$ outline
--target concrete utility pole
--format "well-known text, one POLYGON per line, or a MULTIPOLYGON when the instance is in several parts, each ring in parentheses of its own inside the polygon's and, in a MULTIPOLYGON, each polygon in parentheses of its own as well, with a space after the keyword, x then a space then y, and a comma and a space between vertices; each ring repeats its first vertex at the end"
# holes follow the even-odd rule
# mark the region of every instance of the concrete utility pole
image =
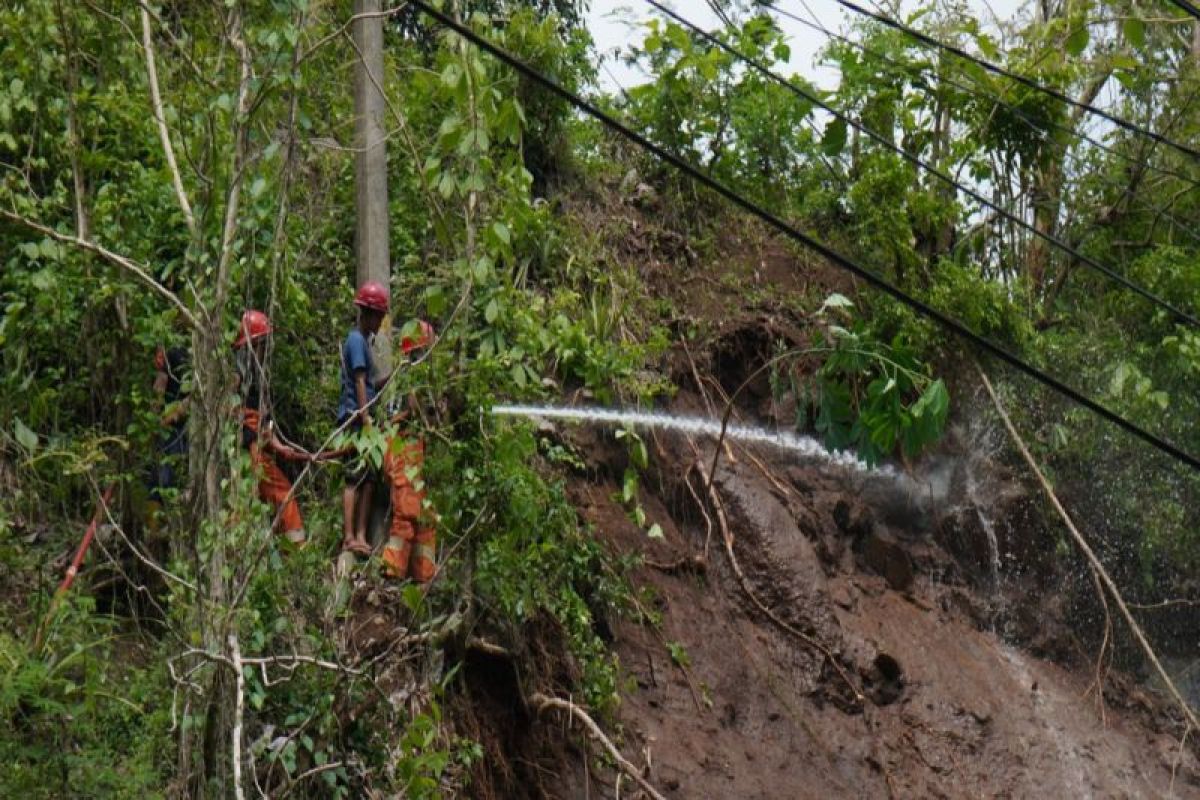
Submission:
MULTIPOLYGON (((387 182, 387 159, 384 122, 386 109, 384 96, 383 21, 380 0, 353 0, 355 18, 351 31, 358 55, 354 80, 356 169, 356 286, 372 280, 390 288, 389 222, 387 182)), ((389 313, 371 347, 379 374, 389 374, 392 368, 391 317, 389 313)), ((369 526, 369 536, 372 542, 382 542, 387 528, 388 491, 377 486, 369 526)))
POLYGON ((356 167, 356 204, 357 216, 356 247, 357 263, 356 280, 357 286, 372 280, 390 286, 389 230, 387 180, 387 160, 384 119, 385 115, 383 47, 383 20, 380 0, 354 0, 354 13, 357 18, 352 25, 352 34, 360 56, 356 66, 354 84, 356 167))

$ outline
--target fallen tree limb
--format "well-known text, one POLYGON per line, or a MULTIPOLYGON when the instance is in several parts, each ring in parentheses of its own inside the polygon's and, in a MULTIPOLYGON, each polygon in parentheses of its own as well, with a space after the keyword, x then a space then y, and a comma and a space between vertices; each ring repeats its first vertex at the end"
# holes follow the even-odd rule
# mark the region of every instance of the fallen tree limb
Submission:
POLYGON ((987 375, 980 365, 975 364, 984 386, 1009 434, 1048 498, 1091 567, 1109 592, 1141 648, 1156 672, 1184 714, 1188 725, 1188 731, 1200 728, 1195 714, 1163 667, 1141 628, 1137 623, 1114 582, 1063 506, 1003 407, 987 375))
POLYGON ((569 701, 539 693, 535 693, 529 697, 529 703, 540 712, 547 709, 553 709, 565 712, 580 721, 587 730, 590 736, 602 745, 624 773, 633 779, 648 794, 655 800, 665 800, 664 796, 653 787, 642 775, 640 770, 623 756, 611 740, 604 733, 599 726, 583 708, 569 701))

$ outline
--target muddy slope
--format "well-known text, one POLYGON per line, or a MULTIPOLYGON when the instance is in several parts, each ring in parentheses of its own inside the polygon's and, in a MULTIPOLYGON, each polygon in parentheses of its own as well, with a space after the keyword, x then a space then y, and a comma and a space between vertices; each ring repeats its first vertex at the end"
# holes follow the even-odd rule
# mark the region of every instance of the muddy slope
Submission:
MULTIPOLYGON (((964 427, 935 459, 914 466, 907 482, 871 481, 821 463, 801 463, 764 448, 723 447, 710 494, 703 474, 712 462, 714 443, 666 433, 647 434, 653 472, 643 482, 643 507, 666 536, 649 540, 615 499, 626 457, 610 431, 547 424, 589 467, 568 484, 579 512, 614 552, 645 556, 632 578, 660 625, 611 621, 612 645, 629 680, 612 734, 623 752, 668 798, 1200 798, 1200 764, 1194 735, 1181 747, 1183 727, 1171 705, 1129 678, 1109 671, 1101 700, 1096 691, 1094 651, 1079 641, 1056 593, 1059 579, 1037 551, 1045 546, 1035 500, 1021 503, 1022 482, 997 463, 959 469, 976 444, 964 427), (741 576, 726 553, 726 530, 741 576), (987 503, 991 526, 976 511, 987 503)), ((617 261, 638 263, 643 290, 670 311, 665 323, 681 342, 662 365, 680 391, 668 411, 705 416, 784 344, 801 348, 811 341, 814 309, 834 290, 854 298, 857 286, 842 273, 748 224, 721 227, 712 258, 701 259, 661 221, 671 216, 603 195, 568 207, 617 261)), ((538 765, 520 784, 533 796, 606 798, 643 796, 581 734, 534 722, 526 752, 538 765)), ((738 418, 777 427, 791 418, 760 373, 738 399, 738 418)), ((972 392, 943 364, 956 400, 956 426, 965 426, 962 399, 972 392)))
MULTIPOLYGON (((972 535, 936 508, 907 508, 887 481, 870 481, 825 464, 800 464, 769 450, 736 447, 724 452, 712 488, 720 504, 697 502, 706 493, 702 473, 712 459, 712 444, 661 433, 651 438, 658 479, 644 506, 665 531, 664 541, 647 540, 614 500, 621 453, 606 444, 605 433, 572 429, 561 434, 595 459, 595 474, 574 481, 571 490, 582 514, 617 552, 646 552, 647 565, 634 574, 637 584, 650 588, 663 622, 658 630, 626 621, 615 625, 615 647, 632 684, 619 713, 623 747, 667 796, 680 798, 981 797, 1200 797, 1200 774, 1192 747, 1179 748, 1180 730, 1167 703, 1118 678, 1109 681, 1109 699, 1101 709, 1085 657, 1066 668, 1007 643, 990 630, 986 591, 965 565, 937 543, 972 535), (745 582, 740 581, 725 550, 720 523, 723 512, 745 582)), ((618 787, 612 773, 593 770, 585 785, 564 780, 559 797, 631 796, 631 782, 618 787)), ((1049 612, 1028 638, 1035 650, 1063 637, 1049 612)), ((695 413, 698 400, 685 394, 676 400, 676 409, 695 413)), ((1071 652, 1074 645, 1060 643, 1054 652, 1071 652)))

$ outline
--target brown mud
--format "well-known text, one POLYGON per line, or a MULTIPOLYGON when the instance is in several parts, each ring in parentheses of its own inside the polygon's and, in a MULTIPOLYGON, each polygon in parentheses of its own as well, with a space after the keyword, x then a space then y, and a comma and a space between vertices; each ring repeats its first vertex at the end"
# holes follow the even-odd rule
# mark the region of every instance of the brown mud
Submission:
MULTIPOLYGON (((627 455, 610 431, 566 424, 541 426, 571 448, 588 467, 568 479, 568 492, 591 530, 617 554, 644 558, 631 575, 644 617, 602 621, 627 681, 616 717, 605 727, 624 755, 667 798, 1200 798, 1200 752, 1171 703, 1115 669, 1106 671, 1098 695, 1095 646, 1082 640, 1064 609, 1031 494, 1020 478, 998 463, 973 464, 984 484, 964 484, 960 467, 973 448, 960 402, 954 432, 927 463, 903 466, 911 479, 893 485, 761 447, 722 446, 710 493, 706 480, 716 443, 664 432, 644 433, 652 465, 642 484, 641 505, 664 537, 649 539, 617 498, 627 455), (1000 581, 991 565, 998 547, 1020 564, 1000 581), (942 485, 926 501, 912 503, 913 477, 942 485), (996 527, 991 541, 969 501, 985 500, 996 527), (725 551, 726 530, 742 577, 725 551)), ((782 343, 799 348, 812 340, 813 312, 830 291, 854 296, 854 281, 748 225, 719 232, 713 270, 653 212, 653 198, 610 207, 566 209, 595 228, 596 239, 618 261, 639 263, 641 285, 671 310, 665 322, 681 341, 667 357, 665 370, 680 391, 664 411, 711 416, 738 388, 737 416, 776 427, 790 423, 794 405, 776 402, 764 373, 748 381, 782 343)), ((482 797, 632 798, 645 796, 576 725, 529 711, 518 698, 528 689, 499 685, 504 665, 467 663, 482 712, 473 715, 484 741, 501 742, 488 756, 505 769, 482 768, 472 793, 482 797)), ((558 694, 570 692, 570 678, 559 668, 558 694)), ((952 393, 967 393, 951 374, 952 393)))
MULTIPOLYGON (((714 484, 728 519, 734 551, 754 596, 802 638, 769 618, 742 587, 726 555, 714 511, 695 502, 704 484, 692 446, 677 436, 653 436, 658 463, 658 491, 644 506, 666 533, 662 541, 649 540, 615 499, 617 484, 602 479, 575 480, 571 491, 584 517, 617 552, 645 552, 646 564, 633 574, 636 585, 651 588, 660 628, 624 621, 614 624, 614 647, 634 684, 618 712, 623 748, 667 797, 809 798, 1040 797, 1101 798, 1200 797, 1200 771, 1193 747, 1180 745, 1182 730, 1168 702, 1110 674, 1105 708, 1098 706, 1089 661, 1079 657, 1068 667, 1038 658, 988 630, 983 593, 964 568, 937 543, 930 528, 894 526, 895 508, 873 506, 860 480, 823 465, 793 465, 777 453, 733 447, 734 464, 723 454, 714 484), (704 571, 688 569, 709 542, 704 571)), ((603 433, 573 431, 579 449, 601 454, 603 433)), ((612 774, 602 791, 593 783, 590 797, 616 796, 612 774)), ((696 443, 706 470, 713 444, 696 443)), ((564 786, 558 797, 583 797, 579 786, 564 786)), ((622 797, 635 788, 626 780, 622 797)))

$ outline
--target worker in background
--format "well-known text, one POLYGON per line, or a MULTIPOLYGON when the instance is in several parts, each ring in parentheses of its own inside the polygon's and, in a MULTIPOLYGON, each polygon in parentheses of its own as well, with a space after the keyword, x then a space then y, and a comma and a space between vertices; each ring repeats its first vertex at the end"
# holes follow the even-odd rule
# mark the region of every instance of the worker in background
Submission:
POLYGON ((312 461, 312 455, 289 443, 276 428, 271 417, 269 390, 265 366, 266 346, 273 329, 266 314, 256 310, 247 310, 243 315, 234 347, 236 354, 238 389, 241 399, 241 443, 249 452, 251 462, 258 478, 258 496, 275 510, 275 530, 296 546, 303 546, 306 540, 302 516, 297 501, 291 496, 292 485, 277 463, 276 458, 297 461, 312 461))
MULTIPOLYGON (((407 393, 397 404, 391 420, 400 427, 389 442, 382 466, 390 484, 392 513, 389 537, 382 554, 385 575, 399 579, 409 578, 420 583, 427 583, 433 578, 436 566, 436 514, 426 499, 423 476, 424 444, 416 430, 415 417, 419 410, 414 393, 407 393)), ((418 323, 417 333, 402 338, 401 348, 405 359, 414 359, 434 343, 433 327, 423 320, 418 323)))
MULTIPOLYGON (((360 433, 371 426, 370 405, 391 376, 378 376, 371 353, 371 340, 379 330, 389 308, 390 298, 387 288, 376 282, 366 282, 358 290, 353 301, 358 311, 356 324, 347 335, 341 350, 341 383, 337 419, 338 425, 353 433, 360 433)), ((361 463, 347 470, 342 506, 344 529, 343 550, 366 556, 370 556, 371 548, 367 538, 374 483, 369 465, 361 463)), ((357 459, 352 450, 349 458, 357 459)))
POLYGON ((146 512, 146 524, 150 535, 156 535, 161 527, 164 500, 161 492, 177 487, 176 472, 178 461, 187 453, 186 420, 189 400, 183 389, 183 373, 187 365, 187 351, 180 347, 166 348, 160 345, 155 352, 154 406, 159 415, 160 427, 156 457, 147 477, 148 498, 146 512))

